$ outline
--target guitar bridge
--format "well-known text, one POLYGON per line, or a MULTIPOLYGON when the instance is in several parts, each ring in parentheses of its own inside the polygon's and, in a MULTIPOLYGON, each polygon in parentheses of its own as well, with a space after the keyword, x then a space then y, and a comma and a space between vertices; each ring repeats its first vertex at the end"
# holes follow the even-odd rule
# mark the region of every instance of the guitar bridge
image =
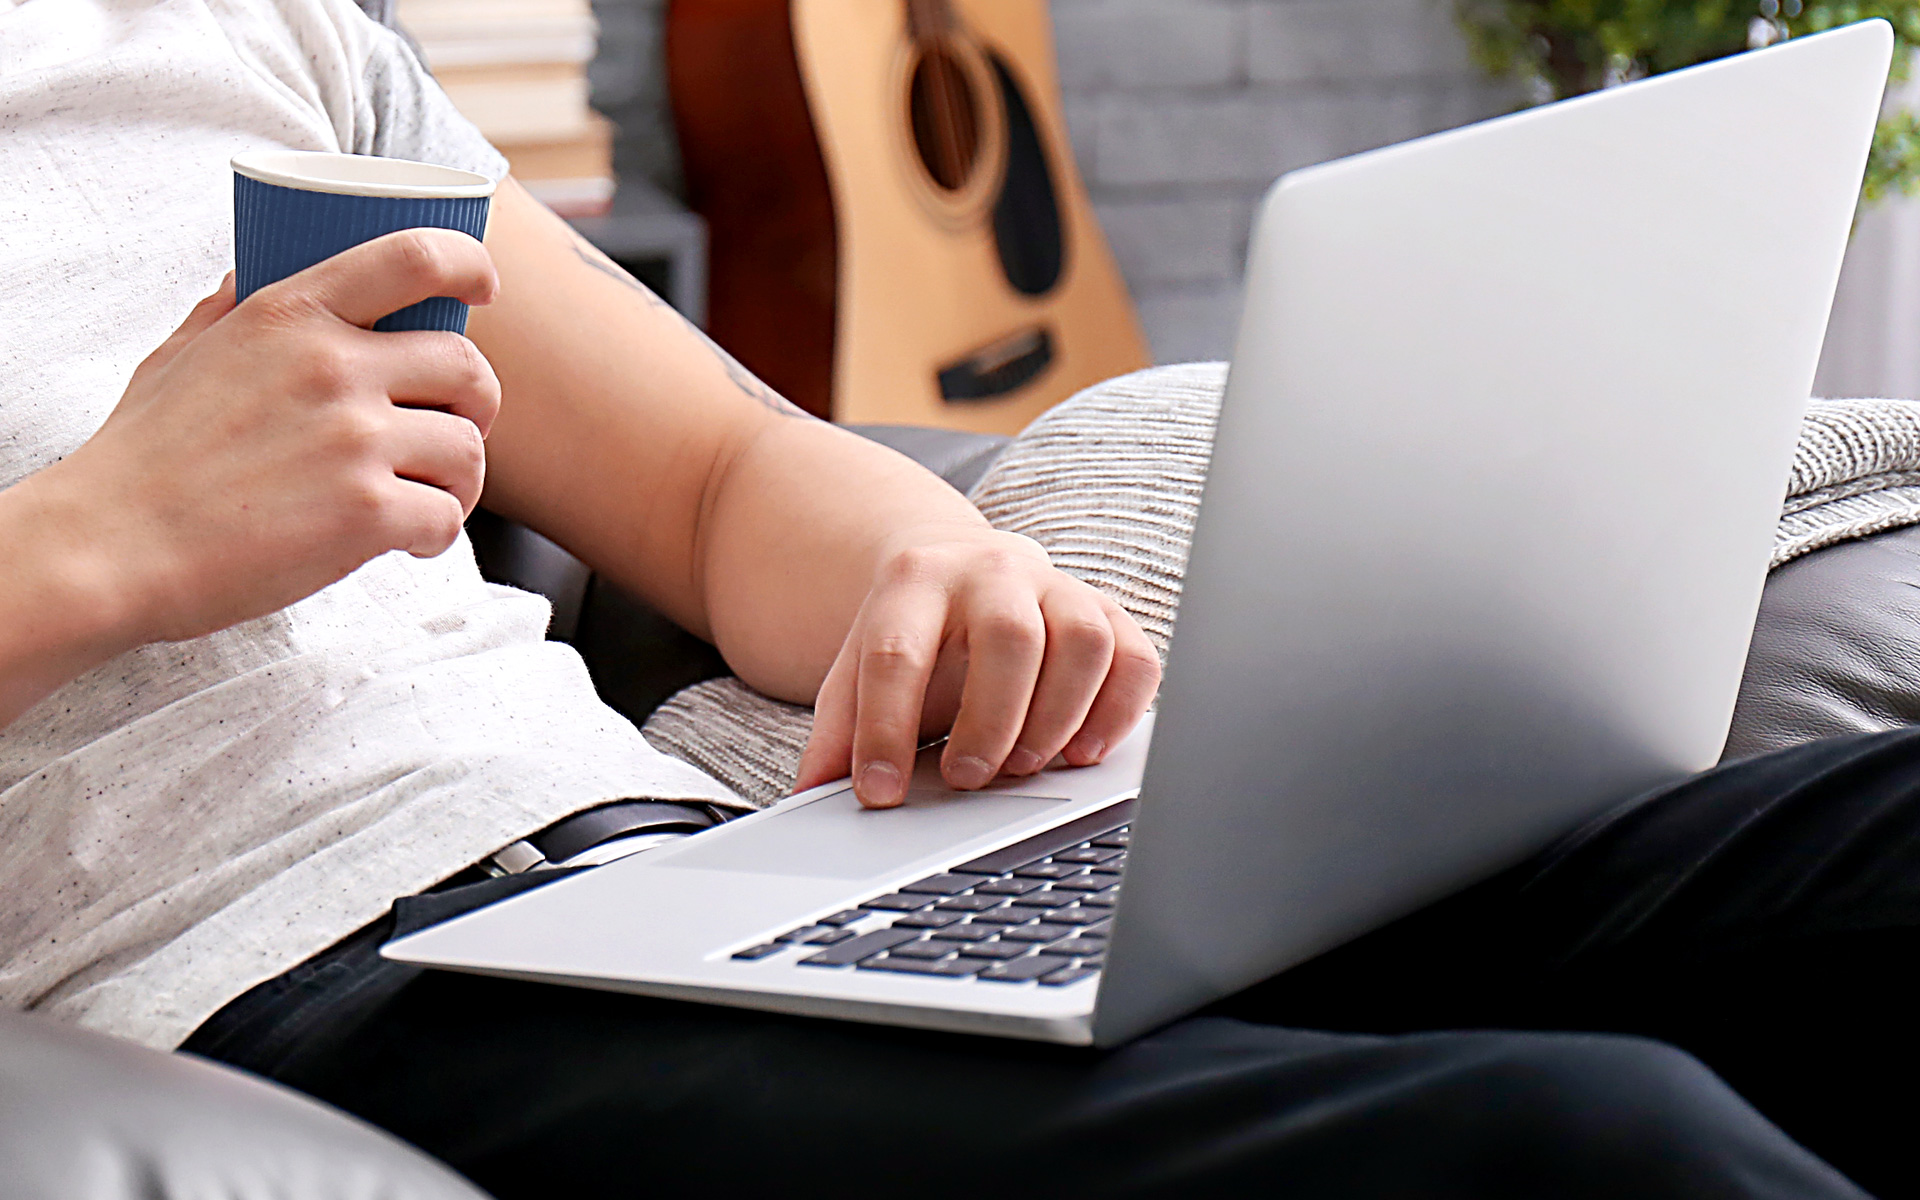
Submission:
POLYGON ((937 379, 942 399, 949 402, 983 401, 1000 397, 1021 388, 1045 371, 1053 359, 1053 341, 1049 330, 1043 326, 1036 326, 1001 338, 938 370, 937 379))

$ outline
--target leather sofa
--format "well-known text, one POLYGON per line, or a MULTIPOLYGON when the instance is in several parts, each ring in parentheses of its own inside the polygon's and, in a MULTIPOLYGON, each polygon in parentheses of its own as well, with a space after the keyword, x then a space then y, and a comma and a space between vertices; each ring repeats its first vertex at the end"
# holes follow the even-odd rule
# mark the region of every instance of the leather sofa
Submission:
MULTIPOLYGON (((395 1200, 474 1200, 482 1194, 443 1167, 380 1131, 289 1091, 190 1056, 160 1053, 31 1015, 0 1013, 0 1194, 11 1200, 163 1200, 218 1196, 232 1200, 316 1200, 379 1194, 395 1200)), ((1728 751, 1736 758, 1829 734, 1884 729, 1920 721, 1920 526, 1830 547, 1776 570, 1766 589, 1728 751)), ((716 653, 532 532, 481 512, 470 529, 488 577, 543 592, 556 602, 552 635, 575 643, 607 701, 638 722, 678 688, 725 671, 716 653)), ((927 430, 879 427, 860 431, 915 457, 963 490, 985 472, 1005 440, 927 430)))

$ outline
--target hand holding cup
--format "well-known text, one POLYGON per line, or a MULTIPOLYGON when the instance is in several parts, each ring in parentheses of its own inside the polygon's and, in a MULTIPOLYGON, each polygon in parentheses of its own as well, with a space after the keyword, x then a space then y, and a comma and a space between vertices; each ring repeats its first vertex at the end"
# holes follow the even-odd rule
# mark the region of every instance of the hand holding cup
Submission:
POLYGON ((479 496, 484 475, 483 438, 498 410, 499 388, 490 366, 468 339, 448 331, 373 332, 369 327, 386 314, 438 295, 486 304, 498 286, 491 262, 481 244, 459 233, 413 229, 375 239, 264 289, 236 307, 231 280, 196 307, 177 332, 139 367, 119 404, 98 433, 74 454, 30 481, 77 543, 91 548, 119 606, 127 644, 191 637, 278 609, 341 578, 375 555, 395 549, 432 557, 451 545, 479 496))
POLYGON ((499 405, 499 386, 487 361, 463 335, 468 305, 489 303, 499 283, 481 241, 492 183, 483 176, 394 160, 288 153, 236 159, 236 276, 229 276, 140 367, 104 426, 73 455, 26 481, 43 527, 71 551, 70 569, 99 603, 102 652, 202 634, 285 607, 392 549, 430 557, 449 548, 478 499, 484 477, 484 439, 499 405))

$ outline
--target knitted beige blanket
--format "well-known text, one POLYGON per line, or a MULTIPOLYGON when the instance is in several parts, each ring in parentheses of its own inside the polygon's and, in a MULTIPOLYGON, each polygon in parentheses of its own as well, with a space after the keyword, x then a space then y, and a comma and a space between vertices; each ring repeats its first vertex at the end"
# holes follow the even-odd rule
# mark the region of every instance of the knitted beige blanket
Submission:
MULTIPOLYGON (((1108 592, 1135 617, 1165 655, 1226 375, 1225 363, 1202 363, 1155 368, 1101 383, 1055 408, 1014 440, 969 496, 994 526, 1034 537, 1062 569, 1108 592)), ((1898 399, 1813 400, 1803 424, 1772 560, 1773 568, 1824 546, 1920 522, 1920 403, 1898 399)), ((768 804, 788 793, 810 727, 811 710, 766 699, 732 678, 691 686, 668 701, 642 729, 655 746, 712 774, 753 804, 768 804)))

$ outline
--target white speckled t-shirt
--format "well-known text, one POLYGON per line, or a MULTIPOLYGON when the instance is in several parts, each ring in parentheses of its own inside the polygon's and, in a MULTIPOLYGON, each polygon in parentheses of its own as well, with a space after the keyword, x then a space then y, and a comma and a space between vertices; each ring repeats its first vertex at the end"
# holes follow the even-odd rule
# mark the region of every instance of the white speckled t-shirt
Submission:
MULTIPOLYGON (((731 799, 718 782, 651 749, 629 723, 597 700, 577 654, 543 638, 549 611, 541 598, 482 583, 466 540, 432 561, 391 553, 286 610, 194 641, 145 646, 75 680, 0 733, 0 1001, 170 1048, 230 998, 306 959, 413 893, 573 811, 622 796, 731 799)), ((347 151, 435 161, 501 175, 505 163, 450 106, 401 41, 344 0, 0 0, 0 487, 9 486, 79 447, 110 413, 137 364, 231 268, 231 155, 264 148, 347 151)))

